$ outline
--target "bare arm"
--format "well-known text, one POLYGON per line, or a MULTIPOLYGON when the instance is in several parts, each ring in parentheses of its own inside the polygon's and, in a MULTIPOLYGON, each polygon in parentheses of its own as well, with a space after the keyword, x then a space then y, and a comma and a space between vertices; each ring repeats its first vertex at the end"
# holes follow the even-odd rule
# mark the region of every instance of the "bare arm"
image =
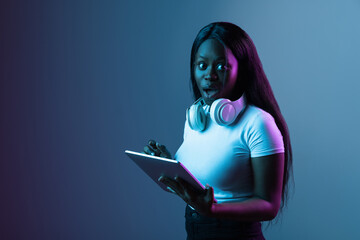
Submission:
POLYGON ((253 169, 254 181, 254 186, 253 197, 243 202, 224 203, 214 204, 213 188, 208 186, 204 192, 196 192, 188 183, 183 180, 178 178, 172 179, 165 177, 160 178, 161 181, 172 188, 183 200, 193 207, 200 213, 212 217, 237 220, 242 221, 264 221, 273 219, 276 216, 280 206, 281 199, 284 165, 284 153, 280 153, 262 157, 252 158, 251 161, 253 169))
POLYGON ((243 202, 237 203, 229 203, 213 204, 210 211, 209 215, 214 217, 248 221, 264 221, 273 219, 277 214, 281 203, 281 199, 284 165, 284 153, 280 153, 267 156, 254 158, 251 159, 254 177, 254 194, 252 198, 243 202))

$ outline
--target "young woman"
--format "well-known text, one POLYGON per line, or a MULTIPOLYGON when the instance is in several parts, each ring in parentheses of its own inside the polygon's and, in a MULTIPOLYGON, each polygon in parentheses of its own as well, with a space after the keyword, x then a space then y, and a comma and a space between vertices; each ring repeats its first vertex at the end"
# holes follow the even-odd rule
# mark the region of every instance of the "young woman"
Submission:
MULTIPOLYGON (((183 141, 174 158, 183 163, 192 174, 207 188, 202 192, 197 191, 183 179, 162 177, 158 180, 171 187, 187 204, 186 211, 186 228, 189 239, 263 239, 260 222, 272 220, 286 203, 289 177, 292 171, 292 153, 288 129, 263 69, 255 47, 249 36, 238 26, 225 22, 214 22, 201 29, 192 45, 190 69, 192 87, 195 103, 187 110, 183 141)), ((165 146, 151 139, 143 151, 149 154, 172 158, 165 146)))

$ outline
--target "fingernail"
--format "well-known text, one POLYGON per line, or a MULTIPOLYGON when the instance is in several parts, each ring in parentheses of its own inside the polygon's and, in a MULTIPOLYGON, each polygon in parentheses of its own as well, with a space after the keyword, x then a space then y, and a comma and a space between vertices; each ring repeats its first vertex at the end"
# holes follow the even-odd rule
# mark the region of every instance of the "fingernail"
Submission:
POLYGON ((151 155, 154 156, 156 154, 153 152, 151 152, 151 155))
POLYGON ((160 176, 158 179, 158 181, 162 182, 163 180, 163 176, 160 176))

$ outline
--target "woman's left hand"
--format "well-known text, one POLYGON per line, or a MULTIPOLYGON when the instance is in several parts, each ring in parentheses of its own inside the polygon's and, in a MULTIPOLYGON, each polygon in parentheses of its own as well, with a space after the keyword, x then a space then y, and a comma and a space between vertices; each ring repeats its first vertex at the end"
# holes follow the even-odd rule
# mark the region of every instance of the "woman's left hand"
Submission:
POLYGON ((159 181, 163 183, 169 187, 189 205, 193 207, 200 214, 208 216, 211 215, 211 209, 214 202, 214 192, 213 188, 208 185, 206 186, 205 190, 197 190, 190 184, 186 181, 179 177, 171 178, 164 176, 159 177, 159 181))

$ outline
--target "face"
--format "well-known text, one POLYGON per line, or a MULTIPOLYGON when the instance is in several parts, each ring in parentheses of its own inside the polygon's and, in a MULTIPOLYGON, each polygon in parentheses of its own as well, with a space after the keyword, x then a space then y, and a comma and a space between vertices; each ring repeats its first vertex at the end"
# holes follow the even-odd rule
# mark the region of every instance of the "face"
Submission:
POLYGON ((218 40, 212 39, 208 39, 201 44, 195 56, 194 77, 201 94, 207 104, 211 104, 215 100, 219 98, 230 98, 237 79, 238 69, 238 64, 237 60, 229 48, 221 44, 218 40))

